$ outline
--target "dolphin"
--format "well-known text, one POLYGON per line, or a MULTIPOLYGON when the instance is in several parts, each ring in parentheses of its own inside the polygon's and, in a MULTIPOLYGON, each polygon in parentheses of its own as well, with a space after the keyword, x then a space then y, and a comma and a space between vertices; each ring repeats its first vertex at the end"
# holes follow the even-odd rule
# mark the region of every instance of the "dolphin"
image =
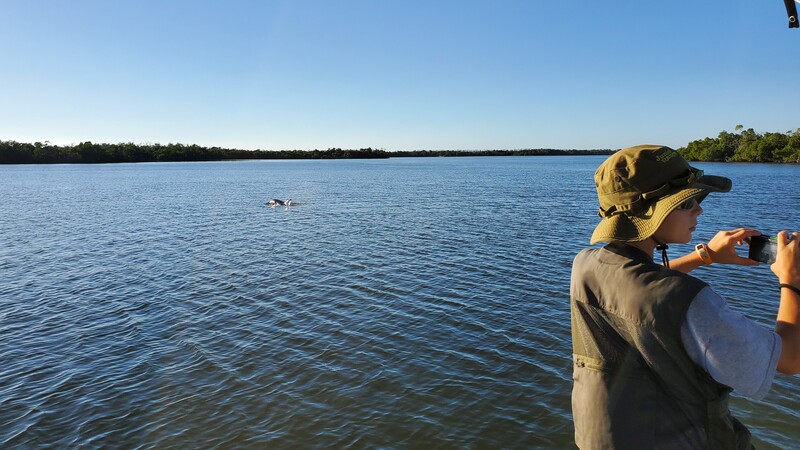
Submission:
POLYGON ((296 202, 290 199, 286 200, 281 200, 273 198, 273 199, 268 200, 267 205, 271 207, 282 206, 290 207, 288 206, 297 206, 302 204, 303 203, 296 202))

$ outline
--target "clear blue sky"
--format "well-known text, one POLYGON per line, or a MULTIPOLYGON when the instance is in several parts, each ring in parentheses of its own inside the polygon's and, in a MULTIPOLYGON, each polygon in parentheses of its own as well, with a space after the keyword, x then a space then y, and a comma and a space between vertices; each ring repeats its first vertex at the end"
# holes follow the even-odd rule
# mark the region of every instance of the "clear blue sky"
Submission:
POLYGON ((618 148, 646 142, 678 146, 743 124, 760 132, 793 130, 800 127, 800 29, 788 29, 785 8, 781 0, 572 2, 560 0, 427 1, 339 0, 236 1, 0 0, 0 140, 65 144, 83 142, 183 143, 248 149, 381 148, 388 149, 618 148))

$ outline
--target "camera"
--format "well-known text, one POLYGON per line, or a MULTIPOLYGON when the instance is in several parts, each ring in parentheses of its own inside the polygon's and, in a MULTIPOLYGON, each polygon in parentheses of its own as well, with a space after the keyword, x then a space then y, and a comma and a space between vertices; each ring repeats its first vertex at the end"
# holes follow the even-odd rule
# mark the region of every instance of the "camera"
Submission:
MULTIPOLYGON (((759 236, 754 236, 750 238, 749 246, 749 258, 758 261, 770 264, 775 263, 778 246, 777 238, 761 235, 759 236)), ((791 235, 788 239, 791 240, 791 235)))

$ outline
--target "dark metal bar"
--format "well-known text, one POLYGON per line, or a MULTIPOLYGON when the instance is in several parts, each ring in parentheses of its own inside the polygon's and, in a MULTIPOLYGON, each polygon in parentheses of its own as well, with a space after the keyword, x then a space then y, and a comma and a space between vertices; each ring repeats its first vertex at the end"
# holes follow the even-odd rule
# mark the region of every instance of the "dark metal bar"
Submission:
POLYGON ((800 27, 800 23, 798 23, 798 14, 797 9, 795 4, 795 0, 784 0, 785 5, 789 19, 789 28, 796 28, 800 27))

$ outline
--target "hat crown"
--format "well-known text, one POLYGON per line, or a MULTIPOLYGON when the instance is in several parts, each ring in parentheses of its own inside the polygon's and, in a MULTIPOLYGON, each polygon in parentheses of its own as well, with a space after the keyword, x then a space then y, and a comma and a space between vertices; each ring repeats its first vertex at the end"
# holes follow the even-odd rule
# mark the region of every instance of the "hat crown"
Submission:
MULTIPOLYGON (((620 150, 606 160, 597 170, 594 177, 600 206, 600 214, 631 211, 644 200, 652 200, 669 193, 674 188, 670 183, 677 179, 685 179, 687 183, 693 181, 693 169, 678 152, 666 146, 650 145, 641 145, 620 150)), ((681 189, 676 184, 674 189, 681 189)))
POLYGON ((628 242, 641 241, 653 235, 664 222, 667 216, 689 198, 696 198, 699 203, 711 192, 729 192, 733 183, 728 178, 704 174, 701 170, 691 167, 679 153, 669 147, 653 145, 641 145, 621 150, 609 157, 595 172, 595 180, 600 206, 599 214, 602 218, 592 234, 590 243, 619 241, 628 242))

